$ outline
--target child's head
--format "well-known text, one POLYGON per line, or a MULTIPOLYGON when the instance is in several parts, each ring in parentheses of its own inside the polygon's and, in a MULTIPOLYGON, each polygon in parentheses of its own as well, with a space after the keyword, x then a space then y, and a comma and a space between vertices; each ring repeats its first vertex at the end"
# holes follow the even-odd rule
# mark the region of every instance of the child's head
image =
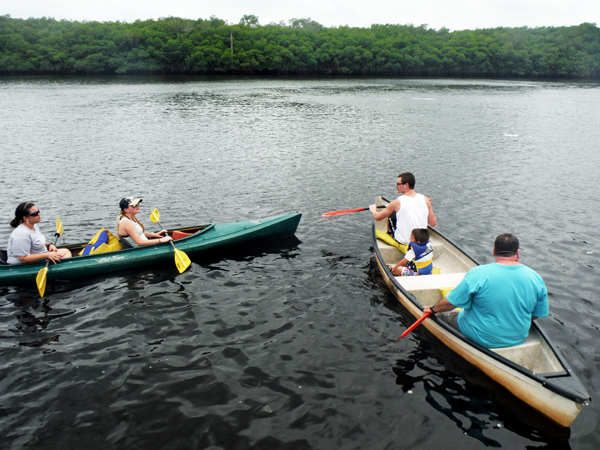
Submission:
POLYGON ((413 229, 411 233, 411 240, 412 242, 421 243, 426 243, 430 238, 430 234, 428 230, 429 229, 424 229, 416 228, 418 229, 413 229))

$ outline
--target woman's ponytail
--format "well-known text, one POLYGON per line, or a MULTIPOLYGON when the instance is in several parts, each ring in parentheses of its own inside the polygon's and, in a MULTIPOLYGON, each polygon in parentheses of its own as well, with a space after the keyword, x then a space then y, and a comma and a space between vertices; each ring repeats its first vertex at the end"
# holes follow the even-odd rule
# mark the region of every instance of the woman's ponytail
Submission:
POLYGON ((15 211, 15 217, 10 223, 11 227, 15 228, 19 226, 23 222, 23 218, 28 214, 30 209, 35 205, 31 202, 24 202, 19 204, 15 211))

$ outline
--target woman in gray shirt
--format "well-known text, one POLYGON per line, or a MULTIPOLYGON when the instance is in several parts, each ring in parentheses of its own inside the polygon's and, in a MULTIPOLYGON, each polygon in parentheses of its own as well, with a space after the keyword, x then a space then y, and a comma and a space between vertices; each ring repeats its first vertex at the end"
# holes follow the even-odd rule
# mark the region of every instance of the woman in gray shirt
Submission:
POLYGON ((71 252, 67 249, 59 249, 53 244, 46 242, 45 238, 39 229, 38 225, 41 220, 41 214, 39 209, 31 202, 23 202, 15 209, 15 217, 10 224, 15 229, 10 236, 7 248, 7 263, 12 264, 29 263, 49 259, 55 264, 65 258, 72 257, 71 252))

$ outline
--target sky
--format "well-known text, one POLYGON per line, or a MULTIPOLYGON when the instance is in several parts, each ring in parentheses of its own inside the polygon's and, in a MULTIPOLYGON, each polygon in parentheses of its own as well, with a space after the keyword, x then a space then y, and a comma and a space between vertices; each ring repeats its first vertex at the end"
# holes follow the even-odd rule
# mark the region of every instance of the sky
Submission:
POLYGON ((206 19, 215 16, 231 24, 238 23, 245 14, 257 16, 261 25, 283 21, 287 24, 291 18, 309 18, 327 27, 341 26, 366 27, 378 23, 425 25, 429 28, 438 29, 443 27, 453 30, 501 27, 573 26, 586 22, 599 24, 600 20, 600 0, 393 0, 165 0, 1 0, 0 5, 0 15, 8 14, 14 18, 45 17, 81 21, 118 21, 127 22, 173 16, 189 19, 206 19))

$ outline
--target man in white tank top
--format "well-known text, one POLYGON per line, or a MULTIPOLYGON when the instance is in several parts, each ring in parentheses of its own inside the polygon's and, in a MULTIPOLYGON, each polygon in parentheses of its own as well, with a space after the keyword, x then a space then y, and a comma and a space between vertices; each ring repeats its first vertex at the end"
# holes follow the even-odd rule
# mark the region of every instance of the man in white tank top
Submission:
POLYGON ((411 231, 416 228, 427 228, 427 225, 434 227, 437 222, 435 215, 431 206, 430 199, 420 194, 416 193, 414 189, 415 183, 415 178, 412 173, 407 172, 399 174, 396 185, 398 193, 401 194, 398 198, 389 203, 385 209, 378 211, 375 203, 369 206, 371 212, 375 220, 381 220, 386 218, 395 213, 396 215, 396 228, 394 236, 395 240, 406 245, 410 242, 411 231))

